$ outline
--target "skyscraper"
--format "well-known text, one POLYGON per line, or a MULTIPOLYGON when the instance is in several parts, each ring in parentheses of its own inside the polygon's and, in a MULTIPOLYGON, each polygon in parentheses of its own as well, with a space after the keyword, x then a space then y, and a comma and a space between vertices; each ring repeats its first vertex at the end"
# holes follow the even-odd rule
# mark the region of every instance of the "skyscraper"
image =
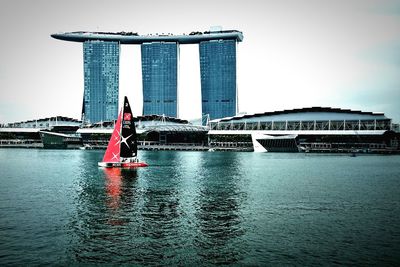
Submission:
POLYGON ((85 122, 93 123, 101 121, 115 120, 118 115, 119 80, 119 64, 120 46, 119 42, 115 42, 95 40, 93 41, 85 41, 83 44, 84 68, 84 88, 83 111, 82 117, 85 122))
POLYGON ((177 117, 178 113, 177 97, 178 63, 178 44, 174 42, 153 42, 149 43, 143 43, 141 46, 142 68, 143 96, 143 115, 150 115, 155 114, 164 115, 172 117, 177 117))
POLYGON ((212 121, 212 119, 235 116, 237 111, 237 97, 236 74, 236 40, 212 40, 208 41, 203 41, 199 43, 200 61, 201 83, 202 107, 202 115, 208 115, 212 121))
POLYGON ((194 31, 188 34, 178 35, 167 34, 143 35, 133 32, 85 32, 81 31, 52 34, 53 38, 61 40, 84 43, 84 76, 85 82, 83 111, 85 121, 93 122, 116 119, 118 110, 118 90, 119 50, 120 44, 141 45, 143 100, 143 115, 164 115, 178 118, 178 106, 179 47, 183 44, 199 44, 201 81, 202 107, 202 116, 211 119, 234 116, 237 111, 236 62, 236 45, 243 40, 242 32, 235 30, 224 30, 220 27, 213 27, 208 31, 202 32, 194 31))

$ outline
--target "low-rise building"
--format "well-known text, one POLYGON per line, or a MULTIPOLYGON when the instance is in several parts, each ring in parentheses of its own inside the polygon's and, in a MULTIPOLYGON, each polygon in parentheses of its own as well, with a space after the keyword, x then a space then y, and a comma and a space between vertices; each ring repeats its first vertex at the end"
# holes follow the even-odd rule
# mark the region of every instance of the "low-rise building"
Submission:
POLYGON ((398 144, 399 136, 398 125, 393 124, 391 119, 386 117, 383 113, 377 113, 335 108, 321 107, 306 108, 251 114, 213 120, 209 122, 210 129, 208 133, 210 137, 210 143, 217 146, 232 145, 232 140, 253 145, 257 142, 269 151, 297 151, 298 149, 308 151, 321 151, 338 152, 352 150, 378 151, 384 149, 399 149, 398 144))

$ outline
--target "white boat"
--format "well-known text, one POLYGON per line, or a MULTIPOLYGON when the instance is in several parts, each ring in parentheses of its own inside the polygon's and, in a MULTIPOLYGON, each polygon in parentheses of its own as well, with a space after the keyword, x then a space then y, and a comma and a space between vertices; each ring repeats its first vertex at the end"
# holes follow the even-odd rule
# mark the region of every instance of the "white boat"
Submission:
POLYGON ((87 144, 82 145, 84 146, 79 147, 79 149, 84 150, 93 150, 94 149, 91 145, 87 144))
POLYGON ((297 135, 283 135, 275 136, 264 134, 251 134, 254 152, 299 152, 299 148, 296 141, 297 135))

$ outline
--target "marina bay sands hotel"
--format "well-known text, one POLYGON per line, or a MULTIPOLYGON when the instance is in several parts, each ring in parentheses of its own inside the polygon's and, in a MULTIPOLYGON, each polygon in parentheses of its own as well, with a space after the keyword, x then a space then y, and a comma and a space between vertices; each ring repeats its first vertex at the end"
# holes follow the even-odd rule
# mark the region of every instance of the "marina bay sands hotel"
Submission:
POLYGON ((235 116, 237 112, 236 56, 237 44, 243 40, 243 33, 235 30, 223 31, 219 28, 204 32, 193 32, 187 35, 141 35, 129 32, 72 32, 53 34, 53 38, 66 41, 83 42, 84 72, 84 90, 82 114, 83 120, 90 123, 113 120, 117 118, 118 112, 119 86, 119 70, 120 44, 126 44, 141 45, 142 80, 143 90, 143 115, 164 115, 172 117, 178 117, 178 84, 179 44, 199 44, 201 87, 202 113, 212 119, 235 116))

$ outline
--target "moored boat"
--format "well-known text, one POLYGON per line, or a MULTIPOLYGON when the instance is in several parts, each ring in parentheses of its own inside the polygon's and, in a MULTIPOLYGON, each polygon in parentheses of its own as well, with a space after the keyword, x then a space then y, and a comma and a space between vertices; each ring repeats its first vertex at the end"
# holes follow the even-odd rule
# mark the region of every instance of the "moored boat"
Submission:
POLYGON ((256 152, 298 152, 302 150, 298 145, 296 139, 297 135, 283 135, 275 136, 263 134, 252 134, 253 151, 256 152))

